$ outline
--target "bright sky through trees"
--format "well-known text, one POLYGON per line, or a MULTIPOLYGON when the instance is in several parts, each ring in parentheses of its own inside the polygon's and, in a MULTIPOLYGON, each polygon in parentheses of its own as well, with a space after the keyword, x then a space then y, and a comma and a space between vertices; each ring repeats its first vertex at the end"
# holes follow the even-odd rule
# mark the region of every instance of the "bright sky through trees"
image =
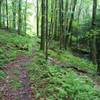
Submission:
POLYGON ((29 22, 28 22, 31 26, 32 29, 31 30, 30 29, 28 33, 30 34, 31 33, 34 34, 32 33, 36 33, 36 0, 29 0, 27 1, 33 4, 33 6, 30 11, 32 14, 33 15, 30 15, 29 19, 28 17, 29 22), (32 32, 30 32, 30 31, 31 31, 32 32))

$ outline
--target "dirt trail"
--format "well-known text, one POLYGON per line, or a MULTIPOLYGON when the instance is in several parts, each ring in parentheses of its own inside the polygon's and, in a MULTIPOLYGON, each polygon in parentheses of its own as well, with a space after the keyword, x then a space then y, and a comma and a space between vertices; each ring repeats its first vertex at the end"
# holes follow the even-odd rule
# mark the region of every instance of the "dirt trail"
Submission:
MULTIPOLYGON (((35 97, 35 93, 32 89, 30 85, 29 77, 28 76, 28 72, 26 68, 24 67, 29 65, 28 64, 32 61, 33 56, 34 57, 33 53, 31 57, 27 56, 23 55, 25 56, 20 56, 18 57, 13 61, 8 64, 7 64, 3 67, 5 72, 7 75, 7 77, 3 80, 0 81, 0 100, 36 100, 35 97), (21 83, 21 87, 16 90, 13 89, 10 83, 10 82, 13 78, 14 79, 18 80, 19 83, 21 83), (17 70, 19 73, 14 72, 17 70)), ((85 75, 89 77, 93 80, 96 87, 100 87, 100 76, 98 79, 96 74, 96 76, 92 76, 91 74, 86 71, 82 70, 84 69, 79 69, 76 67, 72 65, 68 64, 64 62, 62 62, 56 59, 51 58, 47 59, 52 63, 53 63, 60 66, 61 67, 71 68, 76 71, 76 73, 79 75, 83 75, 81 76, 85 75)))
POLYGON ((28 74, 27 68, 26 70, 25 66, 26 66, 31 62, 32 58, 33 57, 23 56, 19 56, 21 57, 17 57, 15 60, 4 66, 4 70, 7 75, 7 77, 5 79, 0 82, 0 100, 35 100, 34 97, 34 92, 31 87, 30 84, 28 74), (21 84, 21 88, 20 88, 16 90, 12 90, 14 89, 10 87, 12 87, 10 83, 9 82, 13 79, 17 79, 20 84, 21 84), (16 72, 16 69, 19 73, 20 74, 16 74, 15 70, 16 72))

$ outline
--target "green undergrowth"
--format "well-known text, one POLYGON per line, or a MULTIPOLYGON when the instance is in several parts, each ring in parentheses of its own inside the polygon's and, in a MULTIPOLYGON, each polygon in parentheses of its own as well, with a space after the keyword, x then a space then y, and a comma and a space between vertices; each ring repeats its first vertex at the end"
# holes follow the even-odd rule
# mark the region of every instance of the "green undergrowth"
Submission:
MULTIPOLYGON (((38 42, 38 39, 34 37, 33 39, 33 37, 25 36, 18 35, 17 33, 12 33, 2 30, 0 30, 0 67, 2 67, 12 61, 16 59, 16 57, 25 55, 29 55, 29 57, 32 53, 32 47, 35 46, 33 47, 38 48, 34 45, 38 45, 36 43, 37 40, 38 42)), ((5 75, 3 71, 1 71, 0 74, 0 78, 1 80, 4 76, 5 78, 5 75)))
POLYGON ((95 87, 94 82, 89 77, 84 75, 85 76, 80 76, 75 72, 71 69, 64 68, 57 66, 59 65, 52 64, 52 63, 48 61, 47 63, 44 59, 43 53, 39 52, 34 56, 32 63, 31 65, 26 68, 28 69, 31 82, 33 89, 34 93, 35 91, 35 95, 37 99, 38 100, 40 99, 38 98, 46 98, 46 100, 100 100, 100 89, 95 87))
MULTIPOLYGON (((62 67, 58 65, 54 64, 53 64, 49 61, 45 61, 44 56, 44 55, 41 51, 37 51, 36 53, 35 51, 35 56, 33 57, 33 61, 27 66, 26 67, 28 70, 31 84, 36 97, 36 100, 40 100, 40 98, 46 98, 46 100, 100 100, 100 89, 96 87, 92 79, 85 75, 84 76, 80 75, 80 76, 72 69, 67 69, 66 67, 62 67)), ((36 42, 40 40, 35 37, 23 36, 16 35, 16 33, 8 33, 4 31, 0 31, 0 66, 3 66, 11 61, 13 61, 17 56, 22 55, 32 55, 32 50, 33 52, 35 48, 37 50, 39 46, 37 45, 40 45, 36 42)), ((54 59, 56 59, 62 63, 71 64, 75 66, 86 70, 95 72, 96 70, 96 66, 91 63, 91 62, 87 60, 81 59, 72 55, 71 52, 66 51, 57 51, 49 50, 49 56, 54 59)), ((21 87, 20 81, 19 83, 17 79, 11 79, 10 83, 12 87, 12 88, 16 89, 21 87)), ((0 79, 4 79, 6 76, 6 74, 2 71, 0 71, 0 79)), ((16 75, 17 76, 19 75, 19 71, 15 69, 12 69, 12 70, 16 75)))
POLYGON ((4 66, 2 65, 6 64, 11 61, 15 59, 17 56, 30 54, 31 55, 33 45, 34 46, 37 47, 35 46, 37 39, 37 38, 32 39, 34 38, 33 37, 25 36, 17 35, 17 33, 11 33, 4 31, 0 30, 0 66, 4 66))
POLYGON ((5 72, 0 70, 0 79, 2 79, 6 78, 6 73, 5 72))
POLYGON ((18 77, 20 76, 20 70, 16 68, 12 68, 11 71, 14 73, 15 77, 11 78, 11 81, 10 79, 9 83, 13 89, 16 89, 14 90, 18 89, 22 87, 22 85, 18 77), (17 78, 18 78, 18 79, 17 80, 17 78))
POLYGON ((56 51, 50 50, 49 51, 49 55, 54 58, 58 59, 58 60, 67 64, 69 64, 73 65, 78 68, 80 68, 84 70, 91 71, 89 72, 94 72, 95 74, 96 70, 96 65, 95 65, 90 61, 89 60, 74 56, 73 55, 71 52, 67 51, 59 51, 59 50, 55 52, 56 51))
POLYGON ((15 90, 20 89, 22 86, 21 82, 18 82, 20 81, 15 78, 14 78, 10 80, 9 83, 12 89, 15 90))

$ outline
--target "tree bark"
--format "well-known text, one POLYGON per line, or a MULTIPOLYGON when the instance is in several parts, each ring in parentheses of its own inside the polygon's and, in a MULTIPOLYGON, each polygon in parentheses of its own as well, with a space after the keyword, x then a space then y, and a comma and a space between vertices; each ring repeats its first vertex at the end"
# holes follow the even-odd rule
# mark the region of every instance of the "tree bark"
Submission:
POLYGON ((8 0, 6 0, 6 14, 7 22, 6 20, 7 26, 7 30, 9 26, 8 27, 9 22, 8 13, 8 0))
POLYGON ((46 61, 48 58, 48 0, 46 0, 46 61))
POLYGON ((1 15, 2 17, 1 12, 1 6, 2 2, 0 0, 0 29, 2 24, 1 21, 1 15))
MULTIPOLYGON (((96 40, 95 33, 93 31, 93 35, 90 40, 90 56, 92 59, 93 63, 96 63, 96 48, 95 43, 96 45, 96 40)), ((92 16, 91 29, 95 29, 96 23, 95 24, 96 20, 96 16, 97 4, 97 0, 93 0, 93 5, 92 16)))
POLYGON ((12 6, 13 8, 12 7, 13 19, 13 29, 16 30, 16 0, 13 0, 12 2, 12 6))
POLYGON ((20 0, 19 0, 18 7, 19 7, 18 10, 18 34, 21 34, 21 25, 22 27, 21 23, 22 25, 21 20, 21 5, 22 1, 20 0))
POLYGON ((37 36, 39 36, 39 4, 38 0, 37 1, 37 36))
POLYGON ((44 51, 45 49, 45 0, 42 0, 41 5, 42 16, 41 21, 41 42, 40 49, 44 51))

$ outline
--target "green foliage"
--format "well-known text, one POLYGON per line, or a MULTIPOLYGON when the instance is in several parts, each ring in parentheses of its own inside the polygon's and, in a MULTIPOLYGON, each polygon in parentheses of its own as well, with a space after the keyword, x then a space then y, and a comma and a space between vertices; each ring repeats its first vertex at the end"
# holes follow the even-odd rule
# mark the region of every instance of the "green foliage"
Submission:
POLYGON ((95 36, 98 36, 100 31, 99 29, 94 29, 96 30, 91 30, 88 32, 86 32, 86 38, 91 38, 95 36))
POLYGON ((29 73, 32 84, 33 89, 36 93, 36 95, 37 99, 41 97, 42 98, 46 97, 47 100, 56 100, 54 99, 63 100, 69 100, 67 99, 74 100, 99 100, 100 96, 100 89, 95 88, 93 81, 87 76, 80 76, 75 73, 72 69, 62 68, 54 64, 48 63, 44 60, 43 61, 44 55, 43 57, 42 53, 38 53, 33 59, 33 63, 28 66, 27 68, 29 71, 29 73))
POLYGON ((3 31, 0 30, 0 66, 1 66, 8 63, 10 61, 14 60, 17 56, 31 53, 32 52, 31 49, 34 42, 33 41, 31 37, 25 36, 20 36, 15 34, 17 33, 11 33, 3 31))
MULTIPOLYGON (((9 63, 9 62, 14 60, 14 58, 15 60, 17 56, 26 55, 31 55, 33 51, 32 52, 33 45, 35 49, 37 48, 38 44, 36 43, 38 40, 38 39, 34 37, 34 40, 33 37, 26 36, 22 36, 18 35, 15 33, 8 33, 10 32, 0 30, 0 67, 4 67, 5 64, 9 63)), ((21 87, 21 83, 17 80, 13 78, 13 79, 8 83, 11 84, 12 88, 17 89, 21 87)), ((0 80, 2 80, 6 77, 7 77, 6 73, 4 71, 0 71, 0 80)), ((19 77, 19 72, 16 68, 11 70, 13 71, 11 72, 14 72, 15 75, 19 77)))
MULTIPOLYGON (((69 64, 71 64, 79 68, 86 69, 84 70, 92 71, 96 72, 96 65, 93 64, 93 63, 86 59, 82 59, 81 57, 81 59, 78 57, 73 56, 72 53, 67 51, 62 53, 58 53, 51 50, 49 52, 50 56, 55 57, 59 60, 63 62, 65 62, 69 64)), ((58 52, 59 52, 59 51, 58 50, 58 52)))
POLYGON ((18 81, 20 80, 15 79, 11 79, 9 83, 13 89, 18 89, 22 87, 22 84, 18 81))
POLYGON ((6 73, 4 71, 0 71, 0 80, 4 79, 6 77, 6 73))

